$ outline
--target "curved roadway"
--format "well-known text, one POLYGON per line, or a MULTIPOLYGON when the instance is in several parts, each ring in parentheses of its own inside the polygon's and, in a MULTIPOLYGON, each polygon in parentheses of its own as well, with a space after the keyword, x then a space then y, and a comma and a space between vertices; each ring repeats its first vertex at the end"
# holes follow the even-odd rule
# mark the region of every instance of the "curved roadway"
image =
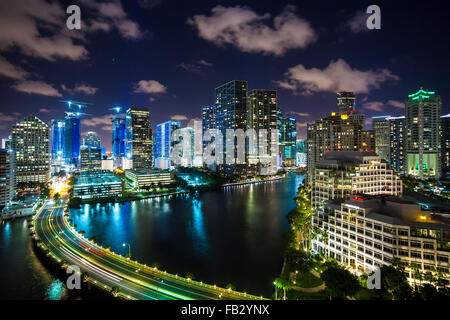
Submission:
POLYGON ((69 226, 68 222, 64 215, 64 207, 55 207, 47 206, 37 213, 34 219, 34 229, 36 237, 41 240, 43 245, 48 248, 52 256, 59 261, 67 261, 67 265, 75 265, 79 267, 82 273, 87 272, 89 277, 89 281, 109 291, 115 286, 120 287, 120 296, 130 299, 147 300, 213 300, 222 299, 226 300, 263 299, 258 297, 192 281, 154 269, 124 258, 89 241, 69 226))

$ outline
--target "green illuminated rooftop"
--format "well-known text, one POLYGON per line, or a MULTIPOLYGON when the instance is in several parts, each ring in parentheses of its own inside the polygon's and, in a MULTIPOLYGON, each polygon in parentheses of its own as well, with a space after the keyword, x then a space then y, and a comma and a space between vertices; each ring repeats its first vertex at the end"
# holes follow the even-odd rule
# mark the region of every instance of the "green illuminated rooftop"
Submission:
POLYGON ((413 100, 418 100, 420 98, 429 98, 430 96, 435 94, 435 92, 430 91, 426 91, 421 88, 418 92, 414 93, 415 94, 408 95, 409 98, 413 100))

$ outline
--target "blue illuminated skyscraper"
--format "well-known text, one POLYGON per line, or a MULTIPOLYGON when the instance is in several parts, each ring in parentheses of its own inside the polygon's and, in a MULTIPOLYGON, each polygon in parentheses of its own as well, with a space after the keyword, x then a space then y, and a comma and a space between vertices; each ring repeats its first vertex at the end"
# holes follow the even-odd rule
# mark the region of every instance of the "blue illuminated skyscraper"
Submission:
POLYGON ((112 119, 112 154, 115 159, 127 156, 126 155, 126 117, 123 113, 122 115, 120 106, 113 109, 115 113, 112 119))
POLYGON ((76 104, 76 105, 69 101, 68 104, 68 111, 66 111, 65 124, 65 135, 64 156, 65 160, 68 165, 72 165, 74 168, 78 168, 80 163, 81 132, 80 118, 82 114, 81 111, 82 105, 76 104))
POLYGON ((171 165, 170 161, 171 151, 171 147, 173 147, 172 134, 174 130, 181 128, 181 123, 178 121, 169 121, 157 125, 156 135, 155 158, 155 167, 162 169, 169 169, 171 165))
POLYGON ((65 120, 61 120, 53 119, 51 121, 50 136, 51 156, 52 162, 57 161, 62 162, 64 158, 65 146, 65 120))

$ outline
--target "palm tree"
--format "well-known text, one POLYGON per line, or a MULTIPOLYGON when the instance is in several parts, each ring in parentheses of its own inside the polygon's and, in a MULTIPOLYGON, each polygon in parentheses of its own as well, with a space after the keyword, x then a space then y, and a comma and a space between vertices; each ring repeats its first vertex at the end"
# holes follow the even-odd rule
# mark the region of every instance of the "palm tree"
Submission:
POLYGON ((291 285, 289 279, 284 276, 283 276, 275 279, 274 282, 275 286, 279 289, 282 289, 283 291, 283 300, 287 300, 286 293, 286 291, 290 289, 291 287, 291 285))
POLYGON ((186 278, 189 280, 194 280, 195 277, 193 273, 187 273, 185 277, 186 278))

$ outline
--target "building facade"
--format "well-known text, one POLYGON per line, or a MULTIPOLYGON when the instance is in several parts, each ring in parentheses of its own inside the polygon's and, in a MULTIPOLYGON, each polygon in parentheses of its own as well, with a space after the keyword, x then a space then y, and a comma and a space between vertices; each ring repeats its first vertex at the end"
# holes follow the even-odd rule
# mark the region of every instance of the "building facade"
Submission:
POLYGON ((90 131, 85 134, 85 138, 83 140, 83 144, 81 145, 85 146, 98 147, 100 148, 101 144, 101 140, 99 136, 98 136, 96 132, 90 131))
POLYGON ((127 111, 126 116, 127 124, 127 157, 133 161, 133 168, 152 168, 152 131, 150 125, 150 114, 148 108, 131 107, 127 111))
MULTIPOLYGON (((126 157, 127 153, 126 146, 127 148, 127 138, 126 119, 125 115, 118 114, 114 114, 112 118, 112 154, 114 159, 126 157)), ((120 113, 120 108, 119 111, 120 113)))
POLYGON ((441 155, 442 173, 445 174, 449 174, 450 172, 450 114, 446 114, 448 115, 443 115, 441 118, 441 128, 442 136, 441 145, 442 149, 441 151, 442 157, 441 155))
POLYGON ((315 178, 311 185, 311 191, 312 207, 317 210, 329 199, 346 198, 350 198, 352 194, 361 193, 372 195, 384 194, 397 196, 402 194, 402 181, 389 166, 388 163, 373 152, 345 151, 338 152, 334 151, 328 153, 317 163, 314 174, 315 178))
POLYGON ((390 123, 389 119, 392 118, 389 116, 379 116, 375 117, 372 117, 372 125, 374 133, 375 139, 375 152, 379 155, 381 159, 388 161, 390 154, 390 123))
POLYGON ((413 282, 415 266, 424 274, 429 273, 442 276, 442 280, 448 282, 449 273, 450 245, 450 225, 447 216, 436 213, 434 214, 428 211, 422 211, 420 205, 392 196, 381 196, 355 195, 350 199, 340 199, 328 201, 313 218, 313 226, 327 231, 329 238, 325 241, 321 236, 312 241, 312 250, 333 258, 345 266, 349 267, 356 271, 368 273, 373 272, 378 267, 391 264, 394 258, 399 258, 405 266, 410 281, 413 282))
POLYGON ((80 167, 82 171, 93 170, 98 170, 102 169, 102 150, 100 147, 92 146, 82 146, 80 152, 81 156, 80 167))
POLYGON ((389 161, 393 169, 403 175, 405 171, 406 155, 406 137, 405 116, 398 117, 389 117, 390 133, 390 144, 389 161))
POLYGON ((13 193, 11 182, 11 174, 10 159, 11 155, 9 150, 0 149, 0 207, 4 207, 9 203, 12 198, 13 193))
POLYGON ((154 153, 155 161, 155 167, 157 168, 166 170, 171 168, 173 165, 171 159, 172 153, 172 149, 175 143, 173 139, 173 135, 174 131, 181 128, 181 123, 178 121, 169 121, 157 125, 156 133, 156 137, 155 154, 154 153))
POLYGON ((46 183, 49 177, 50 152, 49 151, 49 126, 35 116, 30 115, 12 126, 11 140, 12 154, 14 169, 15 184, 26 183, 37 184, 42 183, 46 183))
POLYGON ((112 172, 103 170, 96 170, 92 171, 85 171, 75 174, 73 193, 74 197, 78 197, 84 199, 107 198, 118 197, 122 195, 122 180, 116 177, 112 172))
POLYGON ((156 189, 174 187, 175 183, 174 174, 166 170, 150 169, 135 169, 131 170, 126 170, 125 175, 128 180, 131 184, 133 188, 138 191, 150 191, 156 189))
POLYGON ((434 92, 430 91, 426 91, 421 87, 419 91, 410 95, 405 103, 406 131, 407 131, 406 152, 407 160, 405 174, 422 179, 438 179, 441 174, 441 121, 442 105, 441 98, 434 92))

